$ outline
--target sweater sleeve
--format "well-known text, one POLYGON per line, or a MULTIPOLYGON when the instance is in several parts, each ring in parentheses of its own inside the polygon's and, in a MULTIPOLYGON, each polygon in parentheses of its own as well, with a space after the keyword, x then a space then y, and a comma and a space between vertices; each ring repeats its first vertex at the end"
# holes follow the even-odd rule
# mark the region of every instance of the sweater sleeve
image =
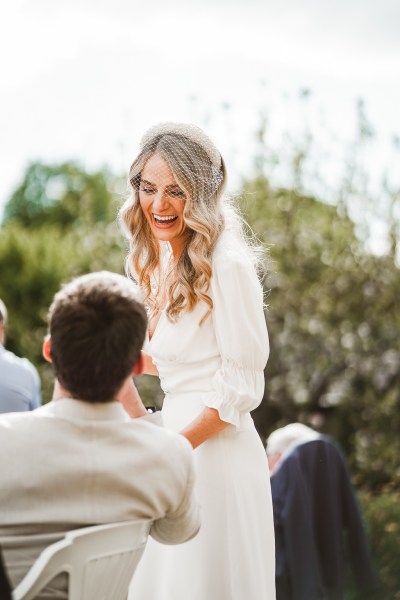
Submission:
POLYGON ((168 494, 172 494, 174 500, 169 509, 164 516, 154 521, 149 534, 156 540, 165 544, 178 544, 192 539, 199 532, 201 520, 199 504, 195 489, 195 470, 193 456, 193 450, 189 443, 183 436, 176 435, 176 454, 171 460, 173 472, 167 483, 168 494), (176 490, 180 489, 181 493, 177 495, 176 490))

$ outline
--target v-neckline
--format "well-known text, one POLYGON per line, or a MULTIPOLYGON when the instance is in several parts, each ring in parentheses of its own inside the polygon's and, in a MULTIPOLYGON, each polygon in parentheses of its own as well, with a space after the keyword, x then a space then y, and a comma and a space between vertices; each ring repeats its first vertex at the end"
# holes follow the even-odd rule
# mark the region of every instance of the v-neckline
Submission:
POLYGON ((157 322, 155 327, 151 336, 150 335, 150 331, 148 327, 147 331, 147 338, 149 343, 151 343, 160 325, 160 322, 163 317, 164 314, 166 309, 165 308, 160 311, 160 315, 157 322))

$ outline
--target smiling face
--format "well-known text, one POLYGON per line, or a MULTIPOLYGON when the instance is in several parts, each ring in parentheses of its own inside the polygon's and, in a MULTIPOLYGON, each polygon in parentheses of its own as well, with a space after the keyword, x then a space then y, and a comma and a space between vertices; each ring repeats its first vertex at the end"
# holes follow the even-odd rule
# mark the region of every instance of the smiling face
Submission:
POLYGON ((147 161, 141 173, 140 179, 139 194, 140 205, 155 238, 160 241, 166 241, 170 243, 174 255, 179 255, 185 245, 187 230, 183 217, 186 195, 176 181, 169 165, 159 154, 155 152, 147 161))

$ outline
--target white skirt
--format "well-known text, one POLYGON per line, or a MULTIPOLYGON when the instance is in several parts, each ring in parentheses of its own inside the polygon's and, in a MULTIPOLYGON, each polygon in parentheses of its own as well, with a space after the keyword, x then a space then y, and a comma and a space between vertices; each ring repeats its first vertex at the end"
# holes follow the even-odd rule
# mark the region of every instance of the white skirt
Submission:
MULTIPOLYGON (((188 542, 174 546, 161 544, 150 538, 143 557, 138 566, 130 587, 129 600, 275 600, 275 553, 272 506, 267 458, 263 446, 249 414, 239 432, 232 425, 205 442, 194 451, 197 481, 196 487, 202 513, 202 524, 199 534, 188 542)), ((198 406, 194 406, 195 399, 184 395, 166 396, 162 413, 165 427, 178 431, 193 418, 193 411, 198 414, 198 406)))

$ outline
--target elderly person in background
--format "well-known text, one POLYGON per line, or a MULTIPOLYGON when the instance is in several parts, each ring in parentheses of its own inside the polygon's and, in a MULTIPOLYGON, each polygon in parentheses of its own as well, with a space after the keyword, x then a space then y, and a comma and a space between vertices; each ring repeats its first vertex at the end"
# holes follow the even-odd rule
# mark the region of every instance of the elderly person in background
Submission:
POLYGON ((272 433, 267 442, 267 454, 272 472, 271 481, 274 515, 276 550, 276 586, 277 600, 340 600, 344 599, 345 585, 346 559, 349 559, 355 581, 359 590, 364 593, 376 588, 376 581, 360 511, 344 456, 329 438, 300 423, 292 423, 272 433))
POLYGON ((37 408, 41 403, 41 388, 39 376, 35 367, 25 358, 21 358, 9 351, 5 349, 5 342, 7 319, 7 310, 4 304, 0 298, 0 413, 27 411, 37 408))
POLYGON ((284 427, 277 429, 271 433, 267 441, 267 448, 266 448, 269 466, 271 475, 275 472, 281 462, 291 451, 298 444, 320 438, 320 434, 309 427, 301 423, 292 423, 284 427))

